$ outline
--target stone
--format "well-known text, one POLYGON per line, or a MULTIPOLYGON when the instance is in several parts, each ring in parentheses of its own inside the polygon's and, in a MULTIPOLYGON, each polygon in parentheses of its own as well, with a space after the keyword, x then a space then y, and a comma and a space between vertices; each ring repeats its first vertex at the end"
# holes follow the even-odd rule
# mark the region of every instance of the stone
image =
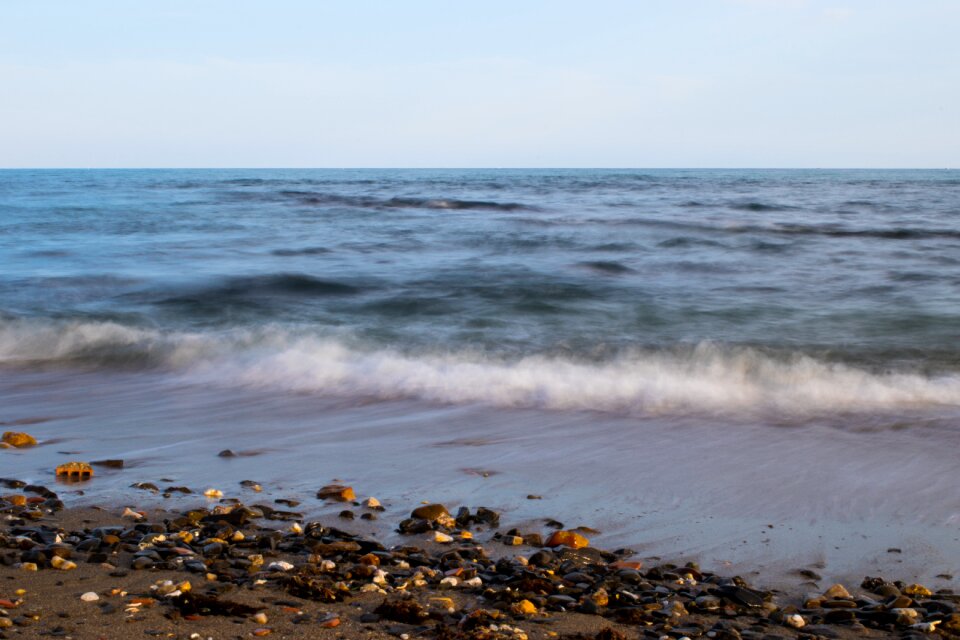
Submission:
POLYGON ((453 541, 453 537, 444 533, 438 531, 434 533, 433 538, 432 538, 434 542, 441 543, 449 543, 453 541))
POLYGON ((933 595, 931 590, 924 586, 923 585, 914 583, 909 585, 901 591, 905 594, 914 597, 929 597, 933 595))
POLYGON ((37 445, 37 440, 29 434, 22 432, 15 432, 9 431, 3 433, 1 441, 13 447, 18 448, 28 447, 37 445))
POLYGON ((824 592, 823 595, 827 600, 847 599, 851 599, 852 597, 848 590, 842 585, 838 583, 833 585, 824 592))
POLYGON ((205 497, 214 499, 223 497, 223 491, 213 488, 209 488, 202 493, 205 497))
POLYGON ((514 604, 512 610, 516 613, 522 615, 533 615, 538 612, 538 608, 530 600, 524 599, 514 604))
POLYGON ((120 459, 104 459, 102 460, 91 461, 90 465, 98 466, 106 468, 115 469, 120 469, 124 468, 125 464, 124 460, 120 459))
POLYGON ((412 511, 411 516, 413 518, 430 521, 437 521, 443 519, 450 519, 451 516, 448 510, 441 504, 429 504, 417 508, 412 511))
POLYGON ((86 592, 80 596, 80 599, 85 602, 95 602, 100 599, 97 593, 93 592, 86 592))
POLYGON ((332 484, 325 486, 318 490, 317 495, 318 499, 333 500, 343 502, 352 501, 356 499, 355 493, 352 487, 338 484, 332 484))
POLYGON ((57 466, 55 470, 55 475, 60 478, 65 478, 69 480, 86 480, 93 477, 94 471, 90 464, 82 462, 70 462, 57 466))
POLYGON ((27 502, 26 496, 18 494, 2 496, 2 500, 14 506, 22 507, 26 506, 27 502))
POLYGON ((544 545, 550 547, 564 546, 576 549, 583 548, 589 546, 589 540, 585 537, 575 532, 562 530, 553 532, 544 545))
POLYGON ((233 451, 229 449, 226 449, 221 451, 217 454, 219 458, 220 457, 225 458, 229 458, 236 457, 236 455, 233 451))

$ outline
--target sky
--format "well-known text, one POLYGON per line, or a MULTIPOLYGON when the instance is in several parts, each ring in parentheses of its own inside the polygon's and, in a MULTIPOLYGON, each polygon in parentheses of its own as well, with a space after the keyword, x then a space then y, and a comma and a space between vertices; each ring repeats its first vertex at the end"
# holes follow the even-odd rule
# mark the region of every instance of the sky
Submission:
POLYGON ((127 0, 0 0, 0 167, 960 167, 960 0, 523 0, 467 2, 444 0, 225 0, 138 2, 127 0))

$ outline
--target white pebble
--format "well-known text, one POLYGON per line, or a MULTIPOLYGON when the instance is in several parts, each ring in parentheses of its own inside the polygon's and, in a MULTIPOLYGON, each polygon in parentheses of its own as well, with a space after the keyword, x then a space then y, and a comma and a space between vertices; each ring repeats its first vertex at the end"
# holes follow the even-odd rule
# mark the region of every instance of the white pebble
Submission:
POLYGON ((80 599, 85 602, 91 602, 98 601, 99 597, 97 593, 93 592, 86 592, 80 596, 80 599))
POLYGON ((790 626, 797 629, 802 628, 806 625, 806 621, 801 615, 797 614, 790 614, 785 617, 785 623, 790 626))
POLYGON ((289 571, 293 569, 294 565, 288 562, 284 561, 277 561, 272 563, 268 566, 268 570, 273 571, 289 571))

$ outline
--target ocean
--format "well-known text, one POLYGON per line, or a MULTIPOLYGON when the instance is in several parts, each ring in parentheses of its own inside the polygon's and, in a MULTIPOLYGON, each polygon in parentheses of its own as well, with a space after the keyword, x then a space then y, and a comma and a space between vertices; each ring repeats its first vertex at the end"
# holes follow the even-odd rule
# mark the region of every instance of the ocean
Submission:
POLYGON ((956 491, 960 440, 960 170, 280 170, 0 170, 0 420, 6 429, 28 429, 47 444, 34 450, 0 451, 1 475, 51 482, 52 465, 68 459, 125 458, 126 470, 102 473, 84 488, 84 499, 148 500, 128 487, 133 481, 173 480, 231 487, 251 476, 280 493, 308 492, 337 477, 387 502, 426 499, 497 506, 519 523, 554 514, 599 528, 601 543, 632 545, 643 553, 696 558, 708 564, 810 566, 837 576, 872 569, 925 577, 960 571, 960 494, 956 491), (235 459, 216 457, 224 447, 240 453, 235 459))

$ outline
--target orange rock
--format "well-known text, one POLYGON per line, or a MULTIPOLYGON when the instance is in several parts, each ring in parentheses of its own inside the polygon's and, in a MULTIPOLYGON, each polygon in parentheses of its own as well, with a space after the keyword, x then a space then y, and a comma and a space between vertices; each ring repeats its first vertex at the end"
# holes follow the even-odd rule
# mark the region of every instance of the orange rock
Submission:
POLYGON ((3 500, 15 506, 26 506, 27 502, 27 497, 23 495, 14 494, 1 497, 3 500))
POLYGON ((89 464, 81 462, 69 462, 56 467, 56 476, 70 479, 85 480, 93 477, 94 473, 93 469, 89 464))
POLYGON ((20 432, 4 432, 2 436, 2 442, 6 443, 17 448, 33 446, 37 445, 37 440, 32 436, 26 433, 20 432))
POLYGON ((147 597, 136 597, 127 602, 131 604, 146 606, 152 606, 156 601, 155 599, 147 597))
POLYGON ((6 599, 0 599, 0 608, 9 609, 13 609, 18 607, 20 603, 6 599))
POLYGON ((638 570, 643 567, 643 563, 640 561, 615 561, 611 566, 616 569, 629 569, 638 570))
POLYGON ((340 625, 340 619, 336 617, 319 623, 319 626, 323 628, 332 628, 336 627, 340 625))
POLYGON ((553 533, 547 541, 546 546, 550 547, 565 546, 577 549, 589 546, 589 540, 583 536, 572 531, 564 531, 560 530, 553 533))
POLYGON ((270 628, 258 628, 252 631, 252 635, 257 636, 265 636, 270 634, 271 632, 270 628))
POLYGON ((379 557, 372 553, 367 554, 359 558, 359 562, 366 565, 376 566, 380 566, 380 561, 379 557))
POLYGON ((317 497, 323 499, 330 499, 343 502, 352 501, 356 499, 355 493, 352 487, 336 484, 332 484, 323 487, 317 492, 317 497))

